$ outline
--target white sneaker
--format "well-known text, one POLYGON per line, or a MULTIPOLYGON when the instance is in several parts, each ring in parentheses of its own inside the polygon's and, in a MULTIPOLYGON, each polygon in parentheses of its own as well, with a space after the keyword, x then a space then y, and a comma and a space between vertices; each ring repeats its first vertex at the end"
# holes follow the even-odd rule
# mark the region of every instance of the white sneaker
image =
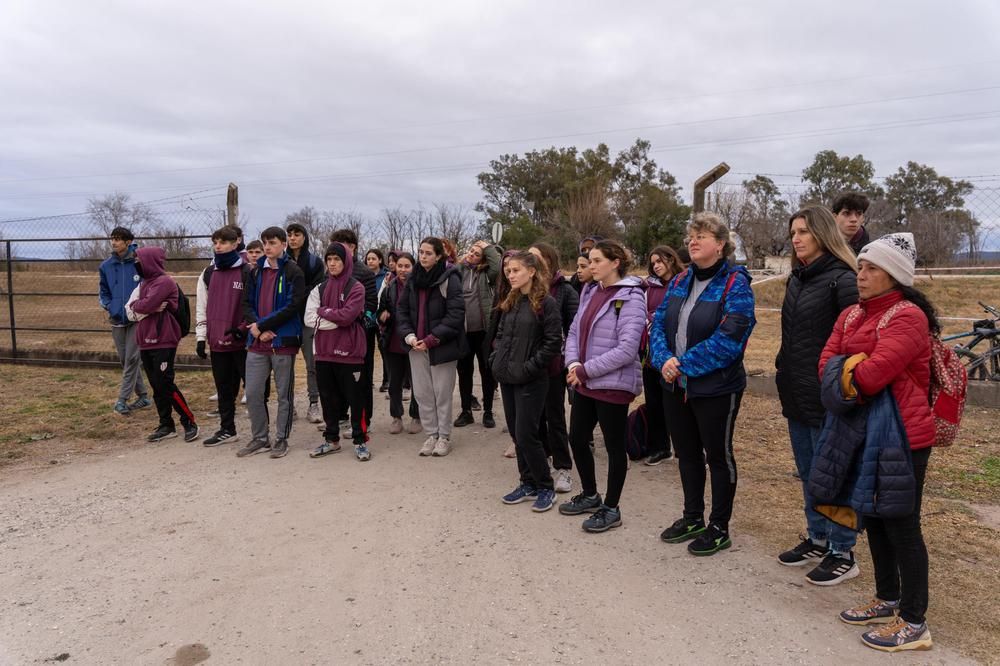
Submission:
POLYGON ((318 402, 311 402, 308 408, 306 417, 308 422, 316 424, 322 422, 322 418, 320 408, 318 402))
POLYGON ((437 436, 430 435, 425 441, 419 451, 419 456, 431 456, 435 449, 437 442, 437 436))
POLYGON ((241 399, 241 404, 246 405, 247 403, 247 398, 245 394, 245 392, 241 399))
POLYGON ((446 437, 439 437, 435 446, 434 447, 432 452, 433 456, 440 457, 447 456, 451 450, 451 446, 450 439, 446 437))
POLYGON ((555 470, 554 479, 554 488, 557 493, 567 493, 572 491, 572 479, 570 470, 566 469, 555 470))
POLYGON ((216 393, 209 397, 209 401, 218 401, 218 394, 216 393))

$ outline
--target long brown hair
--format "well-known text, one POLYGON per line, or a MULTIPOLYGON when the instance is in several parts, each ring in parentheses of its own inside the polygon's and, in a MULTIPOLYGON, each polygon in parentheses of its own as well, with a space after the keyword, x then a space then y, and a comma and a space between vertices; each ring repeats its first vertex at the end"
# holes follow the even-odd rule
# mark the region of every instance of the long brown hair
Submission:
MULTIPOLYGON (((796 212, 789 218, 788 225, 790 232, 792 223, 799 218, 804 220, 807 228, 818 244, 821 250, 838 258, 857 274, 857 260, 854 253, 837 227, 835 218, 829 209, 821 205, 809 205, 796 212)), ((792 250, 791 255, 791 264, 793 269, 803 264, 792 250)))
MULTIPOLYGON (((510 257, 509 262, 517 261, 527 268, 535 271, 531 278, 531 284, 527 297, 534 312, 540 312, 545 298, 548 294, 548 286, 545 279, 546 275, 544 262, 530 252, 521 251, 510 257)), ((499 306, 500 310, 504 312, 510 311, 524 295, 520 289, 511 289, 499 306)))
POLYGON ((667 266, 670 273, 665 280, 669 280, 674 276, 683 271, 686 266, 678 254, 672 247, 665 245, 661 245, 654 248, 650 253, 647 268, 650 277, 657 277, 653 269, 653 257, 658 255, 667 266))
POLYGON ((529 249, 534 248, 539 252, 544 263, 543 272, 547 272, 550 282, 554 277, 556 272, 560 270, 560 261, 559 254, 556 248, 549 243, 541 242, 536 242, 531 245, 529 249))

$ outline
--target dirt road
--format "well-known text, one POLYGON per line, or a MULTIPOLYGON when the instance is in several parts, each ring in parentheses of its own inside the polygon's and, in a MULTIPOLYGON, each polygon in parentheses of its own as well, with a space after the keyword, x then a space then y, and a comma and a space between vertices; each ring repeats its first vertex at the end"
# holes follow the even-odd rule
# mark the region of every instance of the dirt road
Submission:
MULTIPOLYGON (((113 454, 73 458, 45 468, 7 468, 0 485, 0 664, 192 664, 201 662, 222 664, 551 663, 563 664, 758 663, 845 664, 881 658, 858 642, 859 629, 838 623, 837 611, 870 595, 855 584, 826 590, 805 585, 802 571, 783 568, 740 529, 739 497, 733 527, 735 547, 709 559, 691 557, 683 546, 662 544, 657 535, 680 511, 677 465, 632 466, 623 498, 624 527, 599 536, 583 533, 578 518, 532 513, 528 504, 505 507, 498 498, 515 485, 514 462, 500 457, 506 435, 476 426, 455 430, 455 452, 443 459, 418 458, 419 435, 388 436, 385 418, 376 419, 372 462, 360 463, 347 451, 315 461, 306 456, 305 445, 316 442, 316 428, 302 420, 295 422, 292 451, 285 459, 235 458, 236 443, 211 450, 177 439, 113 454)), ((941 645, 907 663, 961 663, 966 660, 941 645)))

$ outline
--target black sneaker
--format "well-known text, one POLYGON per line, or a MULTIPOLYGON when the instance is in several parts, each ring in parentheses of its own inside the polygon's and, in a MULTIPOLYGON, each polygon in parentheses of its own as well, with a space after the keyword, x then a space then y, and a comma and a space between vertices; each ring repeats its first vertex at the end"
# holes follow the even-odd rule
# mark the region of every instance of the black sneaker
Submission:
POLYGON ((379 392, 384 393, 388 391, 389 387, 387 382, 383 382, 380 386, 379 388, 379 392))
POLYGON ((800 536, 801 542, 794 548, 781 553, 777 558, 780 563, 787 566, 802 566, 825 556, 829 552, 827 548, 815 544, 808 538, 800 536))
POLYGON ((661 539, 668 543, 679 543, 694 538, 704 532, 706 528, 704 521, 700 519, 695 520, 682 517, 661 533, 661 539))
POLYGON ((492 411, 485 411, 483 414, 482 423, 485 428, 491 429, 496 427, 496 423, 492 411))
POLYGON ((156 442, 175 437, 177 436, 176 430, 173 427, 162 426, 147 437, 147 442, 156 442))
POLYGON ((660 464, 665 461, 673 458, 672 452, 668 450, 653 452, 644 462, 645 465, 650 466, 655 466, 660 464))
POLYGON ((213 435, 203 440, 203 445, 206 447, 212 447, 220 445, 227 442, 232 442, 238 440, 238 435, 234 432, 230 432, 223 430, 219 430, 213 435))
POLYGON ((852 553, 848 553, 846 557, 829 552, 820 563, 805 576, 810 583, 820 586, 833 586, 856 577, 860 574, 860 570, 855 561, 852 553))
POLYGON ((454 421, 453 426, 456 427, 463 427, 474 423, 474 419, 471 411, 462 411, 457 419, 454 421))
POLYGON ((262 452, 271 448, 269 441, 265 440, 258 440, 256 439, 251 441, 236 452, 237 457, 244 457, 262 452))
POLYGON ((715 524, 710 524, 707 528, 688 545, 688 551, 692 554, 698 556, 707 556, 712 555, 722 550, 730 548, 732 544, 728 532, 723 530, 715 524))
POLYGON ((184 441, 189 442, 194 441, 198 436, 200 431, 199 426, 195 423, 191 423, 184 426, 184 441))
POLYGON ((568 501, 560 504, 558 509, 561 514, 566 515, 579 515, 585 513, 593 513, 600 509, 603 505, 602 497, 599 494, 589 497, 582 493, 573 497, 568 501))
POLYGON ((279 438, 271 448, 270 454, 270 458, 275 459, 283 457, 288 454, 288 447, 287 440, 279 438))
POLYGON ((602 505, 593 515, 589 517, 583 522, 582 529, 587 532, 596 533, 604 532, 608 530, 622 525, 621 513, 620 508, 613 508, 602 505))
POLYGON ((473 396, 471 400, 471 411, 481 411, 482 407, 478 399, 473 396))

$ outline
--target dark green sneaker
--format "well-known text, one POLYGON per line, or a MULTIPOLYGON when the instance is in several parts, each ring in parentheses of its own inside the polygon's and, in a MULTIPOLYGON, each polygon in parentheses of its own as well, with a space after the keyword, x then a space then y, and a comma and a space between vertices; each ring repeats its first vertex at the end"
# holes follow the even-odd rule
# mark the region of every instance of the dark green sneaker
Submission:
POLYGON ((702 533, 689 544, 688 551, 692 554, 698 556, 705 556, 712 555, 722 550, 730 548, 732 543, 728 533, 714 524, 710 524, 702 533))
POLYGON ((661 533, 661 539, 668 543, 679 543, 695 537, 704 532, 706 528, 704 521, 700 519, 696 520, 685 518, 681 518, 661 533))

